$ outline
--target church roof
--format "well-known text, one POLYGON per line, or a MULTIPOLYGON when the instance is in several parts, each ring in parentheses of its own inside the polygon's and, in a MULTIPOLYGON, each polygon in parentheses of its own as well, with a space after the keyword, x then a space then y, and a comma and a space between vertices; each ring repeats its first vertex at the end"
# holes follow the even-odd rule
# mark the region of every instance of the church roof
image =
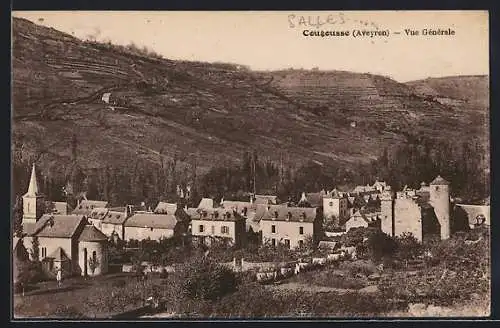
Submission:
POLYGON ((72 238, 76 232, 82 221, 85 220, 83 216, 79 215, 55 215, 45 214, 36 222, 33 234, 39 237, 67 238, 72 238))
POLYGON ((57 249, 48 256, 46 257, 51 258, 52 258, 56 261, 61 262, 69 261, 70 260, 68 256, 66 254, 64 250, 60 247, 57 248, 57 249))
POLYGON ((91 225, 86 225, 83 230, 78 240, 81 241, 89 242, 98 241, 106 241, 107 239, 106 235, 96 228, 95 226, 91 225))
POLYGON ((449 185, 449 182, 444 179, 439 175, 429 184, 432 185, 449 185))
POLYGON ((41 192, 39 190, 37 181, 36 177, 36 173, 35 164, 33 163, 31 175, 27 193, 23 196, 33 197, 42 196, 41 192))

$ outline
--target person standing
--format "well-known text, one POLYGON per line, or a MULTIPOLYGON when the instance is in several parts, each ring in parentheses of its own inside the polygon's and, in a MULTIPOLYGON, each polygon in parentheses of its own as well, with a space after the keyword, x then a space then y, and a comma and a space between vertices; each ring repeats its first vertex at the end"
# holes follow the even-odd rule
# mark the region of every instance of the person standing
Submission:
POLYGON ((60 288, 62 285, 62 270, 59 268, 57 272, 56 279, 57 279, 58 287, 60 288))

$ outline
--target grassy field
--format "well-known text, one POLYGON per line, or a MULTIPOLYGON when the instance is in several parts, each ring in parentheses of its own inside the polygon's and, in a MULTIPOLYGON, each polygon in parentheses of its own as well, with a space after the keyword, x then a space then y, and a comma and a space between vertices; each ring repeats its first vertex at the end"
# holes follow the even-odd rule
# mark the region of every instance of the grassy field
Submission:
POLYGON ((101 277, 84 279, 80 276, 63 281, 63 287, 58 288, 55 281, 44 282, 37 285, 35 290, 27 292, 24 297, 20 294, 14 295, 14 318, 26 318, 69 317, 76 318, 80 317, 97 318, 103 318, 136 308, 142 305, 152 285, 158 282, 159 278, 153 278, 143 282, 138 281, 132 274, 116 274, 101 277), (120 296, 125 294, 128 296, 132 295, 137 297, 128 297, 127 301, 120 304, 110 304, 105 300, 113 299, 119 301, 120 296))

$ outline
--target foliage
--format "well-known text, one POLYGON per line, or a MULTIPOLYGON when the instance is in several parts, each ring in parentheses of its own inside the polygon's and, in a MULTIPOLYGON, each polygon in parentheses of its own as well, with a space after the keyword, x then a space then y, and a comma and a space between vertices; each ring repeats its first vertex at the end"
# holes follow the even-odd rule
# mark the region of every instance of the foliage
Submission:
POLYGON ((368 252, 371 259, 378 262, 384 257, 392 257, 396 251, 398 246, 396 241, 385 233, 379 231, 369 236, 367 242, 368 252))
POLYGON ((344 262, 339 265, 339 269, 348 271, 349 272, 351 276, 356 276, 357 274, 361 274, 367 276, 371 274, 376 272, 376 268, 373 262, 364 260, 356 260, 358 261, 350 262, 344 262))
POLYGON ((188 264, 184 269, 184 275, 182 285, 182 294, 192 299, 207 300, 215 300, 220 298, 226 294, 236 290, 237 282, 236 276, 230 268, 223 266, 204 258, 198 258, 188 264))
POLYGON ((396 257, 402 260, 411 260, 415 259, 422 254, 423 250, 422 244, 410 233, 405 232, 400 236, 396 237, 397 247, 396 257))
POLYGON ((19 263, 19 269, 18 282, 21 286, 25 286, 39 282, 44 280, 45 276, 43 272, 41 262, 35 261, 26 261, 19 263))
MULTIPOLYGON (((301 283, 310 284, 329 287, 333 288, 348 289, 359 289, 365 287, 366 283, 362 280, 351 277, 344 274, 344 271, 330 267, 325 267, 324 269, 315 271, 310 271, 302 272, 298 275, 291 278, 291 281, 296 281, 301 283)), ((351 275, 354 276, 355 275, 351 271, 351 275)))
POLYGON ((426 245, 427 249, 435 260, 425 269, 410 276, 404 271, 398 272, 382 280, 379 286, 385 296, 403 299, 413 302, 427 302, 439 305, 448 305, 465 300, 470 300, 475 294, 485 298, 489 293, 491 276, 490 269, 490 243, 489 238, 473 239, 479 237, 477 231, 464 235, 454 236, 450 239, 426 245), (477 243, 470 243, 475 239, 477 243))
POLYGON ((23 215, 23 206, 22 197, 18 196, 17 198, 16 196, 16 201, 13 212, 13 235, 20 238, 23 234, 23 227, 22 223, 23 215))
POLYGON ((39 241, 37 236, 33 236, 32 239, 32 249, 30 249, 31 255, 32 260, 36 262, 39 261, 40 257, 40 252, 39 241))

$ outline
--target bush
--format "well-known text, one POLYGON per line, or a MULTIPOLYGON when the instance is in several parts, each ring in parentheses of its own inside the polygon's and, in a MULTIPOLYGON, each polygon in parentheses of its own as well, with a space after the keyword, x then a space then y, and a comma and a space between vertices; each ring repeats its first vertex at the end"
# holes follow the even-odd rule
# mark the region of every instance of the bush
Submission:
POLYGON ((398 246, 395 240, 386 234, 380 231, 373 234, 368 238, 367 245, 369 254, 372 260, 376 261, 376 262, 380 261, 384 257, 389 257, 393 255, 396 251, 398 246))
POLYGON ((215 263, 207 259, 201 258, 202 259, 197 259, 190 263, 184 269, 185 274, 182 280, 182 293, 186 296, 192 299, 205 300, 213 300, 218 299, 224 295, 236 290, 237 282, 235 273, 230 269, 215 263))
POLYGON ((374 264, 370 261, 358 260, 359 261, 351 262, 344 262, 340 264, 339 269, 348 271, 353 277, 357 274, 362 274, 366 276, 368 276, 371 274, 376 272, 377 270, 374 264))
POLYGON ((422 254, 422 246, 416 238, 410 233, 404 233, 404 234, 396 238, 397 246, 397 250, 396 255, 398 259, 405 260, 411 260, 416 258, 422 254))

